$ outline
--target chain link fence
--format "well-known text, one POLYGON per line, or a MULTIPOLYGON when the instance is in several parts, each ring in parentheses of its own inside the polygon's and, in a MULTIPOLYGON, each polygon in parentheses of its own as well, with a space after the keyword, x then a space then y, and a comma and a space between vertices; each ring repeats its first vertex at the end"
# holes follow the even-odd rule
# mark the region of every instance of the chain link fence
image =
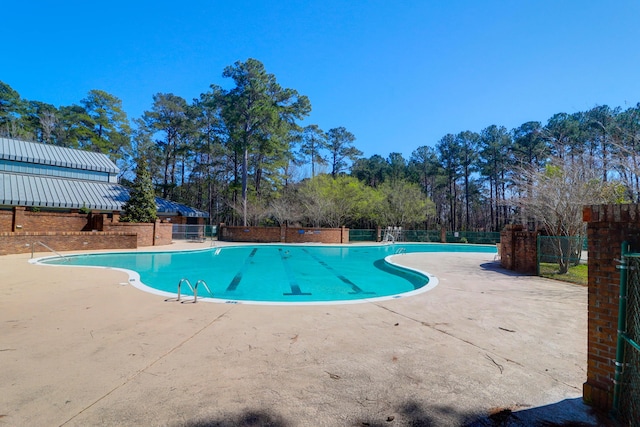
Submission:
POLYGON ((579 236, 574 236, 570 237, 564 236, 539 236, 537 240, 537 265, 538 275, 543 275, 546 273, 554 273, 565 274, 571 266, 576 266, 580 264, 582 257, 582 253, 585 239, 579 236))
POLYGON ((349 242, 375 242, 377 239, 377 229, 349 229, 349 242))
MULTIPOLYGON (((500 240, 500 232, 469 232, 461 231, 459 232, 447 232, 445 237, 446 243, 461 243, 484 244, 497 244, 500 240)), ((398 236, 398 241, 411 242, 423 242, 428 243, 430 242, 441 243, 441 230, 406 230, 402 229, 398 236)), ((377 239, 377 230, 373 229, 349 229, 349 237, 351 242, 364 242, 369 241, 374 243, 377 239)), ((382 228, 381 237, 384 237, 385 229, 382 228)))
POLYGON ((173 224, 172 231, 172 240, 182 240, 203 241, 209 238, 217 237, 217 226, 213 225, 200 225, 178 224, 173 224))
MULTIPOLYGON (((620 403, 620 414, 623 419, 631 425, 640 421, 640 350, 636 348, 627 341, 625 341, 623 370, 621 386, 620 403)), ((640 343, 640 254, 627 254, 628 264, 627 291, 626 336, 636 343, 640 343)))
POLYGON ((447 243, 460 243, 483 244, 495 244, 500 242, 500 232, 478 232, 460 231, 458 232, 447 232, 446 239, 447 243))

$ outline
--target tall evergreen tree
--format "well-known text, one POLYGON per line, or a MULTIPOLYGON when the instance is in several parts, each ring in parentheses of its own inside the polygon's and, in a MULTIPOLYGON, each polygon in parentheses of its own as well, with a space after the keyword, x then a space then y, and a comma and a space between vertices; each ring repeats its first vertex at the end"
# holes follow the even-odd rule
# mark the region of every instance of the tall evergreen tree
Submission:
POLYGON ((82 99, 81 103, 87 114, 93 121, 91 130, 92 134, 87 147, 82 147, 90 150, 107 154, 114 161, 120 159, 125 156, 130 148, 130 143, 131 131, 128 118, 122 107, 122 103, 120 99, 102 90, 90 90, 86 98, 82 99))
POLYGON ((136 172, 136 177, 129 191, 130 197, 128 201, 124 204, 123 209, 124 214, 121 216, 120 221, 125 222, 131 222, 150 223, 155 222, 157 215, 157 206, 155 202, 155 196, 151 176, 146 166, 146 159, 140 158, 137 163, 136 172))
POLYGON ((308 98, 291 89, 281 87, 277 82, 275 75, 266 72, 264 65, 259 61, 251 58, 244 62, 238 62, 224 69, 223 77, 232 79, 236 86, 226 93, 221 115, 228 133, 228 141, 234 148, 236 154, 242 156, 242 190, 243 222, 246 226, 246 218, 249 160, 250 154, 254 152, 254 180, 256 189, 258 193, 262 175, 262 169, 266 154, 275 155, 285 152, 280 146, 287 144, 285 137, 295 126, 295 122, 309 114, 311 108, 308 98))
POLYGON ((321 130, 318 125, 312 124, 304 128, 301 137, 301 141, 299 153, 304 159, 308 158, 311 164, 311 179, 316 175, 315 165, 326 165, 326 160, 322 154, 322 150, 326 148, 326 141, 327 137, 324 131, 321 130))
POLYGON ((338 174, 346 169, 348 165, 348 161, 354 162, 363 153, 352 145, 355 140, 355 136, 344 127, 339 127, 328 130, 327 135, 328 138, 327 147, 329 154, 331 166, 331 175, 335 178, 338 174))

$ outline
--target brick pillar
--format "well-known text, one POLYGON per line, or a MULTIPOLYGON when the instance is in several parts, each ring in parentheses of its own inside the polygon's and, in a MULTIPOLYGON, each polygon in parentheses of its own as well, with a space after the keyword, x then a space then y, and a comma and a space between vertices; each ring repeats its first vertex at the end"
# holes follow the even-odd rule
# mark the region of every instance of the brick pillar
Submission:
POLYGON ((446 234, 446 228, 443 226, 440 231, 440 242, 443 243, 447 243, 446 234))
POLYGON ((225 241, 226 239, 226 224, 224 223, 219 223, 217 231, 219 241, 225 241))
POLYGON ((89 220, 88 221, 90 225, 90 230, 104 231, 104 221, 106 214, 102 214, 98 211, 91 211, 88 215, 89 220))
POLYGON ((17 232, 24 231, 25 218, 25 214, 26 208, 22 206, 15 206, 13 209, 12 232, 17 232))
POLYGON ((583 400, 587 403, 604 410, 610 410, 612 406, 615 368, 614 362, 616 353, 620 274, 615 260, 621 258, 621 246, 624 241, 630 242, 634 251, 640 251, 640 205, 594 205, 585 207, 583 211, 583 220, 588 223, 587 229, 588 245, 588 349, 587 380, 583 386, 583 400))
POLYGON ((161 221, 160 219, 156 219, 154 223, 153 222, 152 235, 152 246, 154 246, 156 245, 156 241, 159 237, 159 225, 161 221))
POLYGON ((523 226, 518 224, 509 224, 501 231, 501 266, 507 269, 526 274, 536 274, 537 270, 537 238, 540 233, 537 231, 525 231, 523 226))
POLYGON ((500 237, 501 249, 500 255, 501 261, 501 266, 506 269, 510 270, 514 270, 514 263, 515 257, 514 253, 515 249, 514 240, 514 235, 515 231, 520 231, 523 229, 522 225, 509 224, 505 226, 501 233, 500 237))
POLYGON ((344 226, 342 226, 341 229, 341 239, 340 243, 348 243, 350 242, 349 237, 349 229, 344 226))

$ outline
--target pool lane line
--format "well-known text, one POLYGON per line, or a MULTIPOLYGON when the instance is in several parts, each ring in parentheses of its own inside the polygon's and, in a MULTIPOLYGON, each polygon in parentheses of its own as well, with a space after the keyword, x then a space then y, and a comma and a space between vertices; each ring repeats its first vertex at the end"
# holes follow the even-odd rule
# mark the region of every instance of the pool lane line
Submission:
POLYGON ((283 293, 283 295, 288 296, 293 296, 312 295, 311 293, 301 292, 300 286, 297 282, 295 274, 291 268, 291 266, 287 259, 291 256, 289 251, 283 251, 282 247, 278 249, 278 250, 280 254, 281 258, 291 289, 290 293, 283 293))
POLYGON ((225 292, 231 292, 236 290, 239 284, 243 277, 244 272, 245 272, 251 263, 252 259, 258 250, 258 248, 254 248, 245 261, 244 265, 240 269, 230 283, 225 292))
POLYGON ((317 262, 325 268, 332 273, 343 282, 348 285, 352 288, 353 292, 349 292, 349 294, 359 294, 372 295, 377 293, 373 292, 364 291, 358 286, 343 275, 338 272, 325 262, 321 259, 316 256, 303 248, 302 250, 310 256, 317 262))

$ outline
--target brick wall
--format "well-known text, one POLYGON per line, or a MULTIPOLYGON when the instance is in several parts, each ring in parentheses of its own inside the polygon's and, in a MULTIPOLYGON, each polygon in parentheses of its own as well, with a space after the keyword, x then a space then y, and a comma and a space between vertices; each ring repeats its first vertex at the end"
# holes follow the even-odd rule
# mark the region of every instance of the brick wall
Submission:
POLYGON ((172 232, 173 228, 171 223, 167 223, 155 222, 155 236, 154 245, 168 245, 172 243, 172 232))
POLYGON ((65 232, 72 231, 92 231, 88 226, 89 218, 89 214, 73 213, 39 212, 24 211, 22 224, 23 226, 22 231, 28 232, 31 231, 45 231, 49 232, 56 231, 61 231, 65 232))
POLYGON ((349 229, 344 227, 332 229, 328 228, 299 228, 277 227, 252 227, 228 226, 221 224, 219 228, 219 239, 225 241, 268 243, 278 242, 287 243, 349 243, 349 229))
POLYGON ((633 249, 638 251, 640 240, 640 205, 597 205, 584 207, 583 219, 587 224, 589 285, 588 294, 588 355, 587 380, 583 387, 583 399, 588 403, 605 410, 611 409, 613 396, 617 331, 620 274, 615 259, 621 259, 621 243, 626 241, 632 244, 633 249))
POLYGON ((502 229, 500 240, 500 255, 502 267, 511 270, 521 273, 530 274, 536 274, 537 270, 537 243, 538 231, 526 231, 522 225, 511 224, 502 229))
POLYGON ((152 223, 103 223, 103 230, 105 231, 127 233, 129 234, 136 233, 138 237, 137 242, 137 246, 149 246, 170 244, 172 236, 172 224, 166 224, 158 222, 152 223))
POLYGON ((219 228, 219 239, 223 241, 246 242, 255 242, 262 243, 283 242, 285 237, 281 233, 281 227, 253 227, 229 226, 221 224, 219 228))
POLYGON ((35 232, 66 231, 91 231, 91 227, 88 227, 89 215, 76 212, 35 212, 27 211, 25 207, 14 207, 12 211, 0 211, 0 232, 35 232))
POLYGON ((4 210, 0 210, 0 232, 11 232, 13 229, 13 211, 4 210))
POLYGON ((55 239, 54 250, 64 250, 68 246, 72 250, 85 249, 107 249, 134 248, 143 246, 164 245, 170 244, 172 240, 172 224, 159 222, 148 224, 124 223, 118 223, 119 215, 116 211, 111 218, 107 218, 107 214, 96 212, 89 214, 84 214, 77 212, 35 212, 27 211, 25 207, 15 207, 10 211, 4 210, 0 211, 0 254, 29 252, 22 247, 29 243, 30 237, 21 238, 17 236, 46 236, 51 240, 56 235, 69 239, 69 246, 60 239, 55 239), (138 235, 136 246, 131 246, 127 239, 127 243, 122 243, 111 237, 105 238, 104 242, 94 238, 83 239, 77 236, 86 236, 84 233, 76 235, 72 232, 90 231, 98 231, 113 232, 109 235, 138 235), (74 242, 74 239, 81 239, 81 243, 74 242))
MULTIPOLYGON (((0 255, 14 254, 19 253, 28 253, 32 251, 32 245, 36 242, 41 242, 58 251, 97 249, 135 249, 137 246, 137 239, 136 234, 99 232, 0 232, 0 255)), ((35 244, 35 252, 49 252, 43 245, 35 244)))
POLYGON ((348 233, 349 229, 344 227, 340 228, 285 228, 285 242, 290 243, 348 243, 349 241, 348 233))

